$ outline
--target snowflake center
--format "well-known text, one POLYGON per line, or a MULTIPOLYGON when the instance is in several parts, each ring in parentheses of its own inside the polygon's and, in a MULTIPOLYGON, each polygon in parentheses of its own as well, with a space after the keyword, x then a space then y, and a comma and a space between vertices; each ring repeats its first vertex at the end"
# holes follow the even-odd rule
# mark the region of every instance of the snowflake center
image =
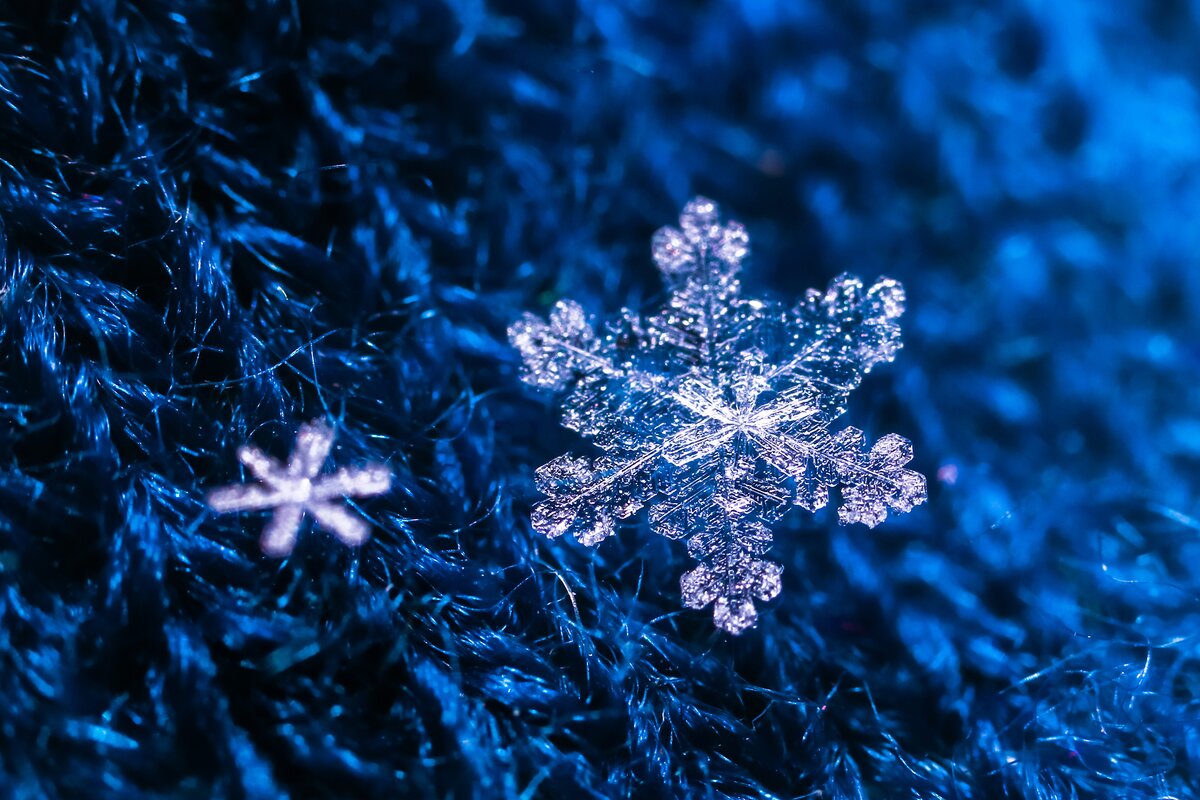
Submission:
POLYGON ((756 403, 749 404, 736 404, 728 407, 728 416, 732 424, 740 432, 761 429, 764 420, 756 403))
POLYGON ((291 503, 303 504, 311 499, 313 488, 313 481, 309 478, 298 478, 288 484, 284 490, 285 500, 291 503))

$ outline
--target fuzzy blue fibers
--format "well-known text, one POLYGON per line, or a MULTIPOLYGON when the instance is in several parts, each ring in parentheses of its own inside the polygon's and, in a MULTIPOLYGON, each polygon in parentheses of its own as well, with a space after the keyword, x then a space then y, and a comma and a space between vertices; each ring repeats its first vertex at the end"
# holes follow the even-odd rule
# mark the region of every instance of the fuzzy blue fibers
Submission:
POLYGON ((0 797, 811 798, 1056 799, 1200 797, 1200 7, 1166 0, 957 3, 928 0, 377 0, 12 0, 0 8, 0 797), (903 354, 857 390, 847 420, 874 437, 897 430, 913 441, 930 502, 873 530, 838 526, 834 512, 790 515, 774 530, 784 589, 736 639, 679 602, 685 551, 635 523, 594 550, 532 532, 533 467, 587 443, 559 427, 555 407, 522 387, 505 326, 566 296, 604 317, 663 297, 648 241, 694 193, 711 197, 751 232, 746 292, 788 300, 844 271, 900 279, 908 291, 903 354), (306 525, 290 558, 265 558, 257 545, 266 514, 211 514, 204 493, 243 480, 235 452, 246 441, 284 458, 300 423, 323 417, 338 426, 332 464, 387 463, 394 490, 354 502, 374 533, 358 550, 306 525))

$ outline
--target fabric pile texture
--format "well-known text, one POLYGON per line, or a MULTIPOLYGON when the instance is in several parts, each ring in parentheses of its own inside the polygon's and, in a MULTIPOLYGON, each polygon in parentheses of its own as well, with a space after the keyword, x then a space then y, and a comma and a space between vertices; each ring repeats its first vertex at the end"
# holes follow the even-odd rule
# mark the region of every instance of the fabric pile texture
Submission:
POLYGON ((1200 6, 1166 0, 961 3, 926 0, 46 0, 0 8, 0 796, 16 797, 809 798, 1186 798, 1200 795, 1200 199, 1200 6), (773 528, 783 589, 736 638, 679 601, 688 554, 635 518, 595 549, 533 531, 534 469, 562 452, 590 452, 549 400, 523 386, 507 325, 568 297, 599 318, 655 304, 666 290, 650 256, 650 236, 699 193, 747 226, 752 245, 742 276, 748 294, 792 302, 842 272, 896 278, 907 289, 903 353, 862 382, 844 419, 874 439, 893 430, 912 440, 929 501, 874 528, 838 525, 836 510, 790 514, 773 528), (370 524, 370 539, 355 549, 307 521, 287 558, 266 557, 258 544, 268 513, 214 514, 204 500, 212 489, 248 481, 237 459, 243 444, 285 460, 303 423, 328 422, 337 432, 327 469, 386 464, 392 490, 346 506, 370 524))

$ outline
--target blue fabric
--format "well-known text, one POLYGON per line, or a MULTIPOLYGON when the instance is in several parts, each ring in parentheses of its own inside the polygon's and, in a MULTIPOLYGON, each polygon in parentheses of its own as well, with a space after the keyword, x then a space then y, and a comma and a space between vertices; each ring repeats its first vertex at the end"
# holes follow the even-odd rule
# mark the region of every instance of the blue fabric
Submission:
POLYGON ((1200 210, 1200 6, 1163 0, 1029 2, 450 0, 54 0, 6 4, 0 16, 0 794, 16 797, 468 797, 1183 798, 1200 794, 1200 210), (910 299, 902 354, 857 391, 846 423, 911 438, 930 487, 929 503, 872 531, 796 511, 775 531, 785 587, 752 631, 733 639, 678 601, 687 555, 636 524, 594 551, 530 531, 533 468, 582 442, 558 428, 556 409, 520 386, 504 327, 519 314, 571 296, 598 314, 644 305, 663 293, 649 257, 649 238, 694 192, 711 196, 752 234, 747 293, 791 298, 843 271, 901 279, 910 299), (256 549, 264 515, 212 516, 203 492, 241 479, 235 449, 246 440, 284 457, 299 423, 323 416, 338 424, 337 464, 387 461, 397 488, 357 505, 374 523, 373 539, 357 551, 307 527, 291 559, 267 560, 256 549))

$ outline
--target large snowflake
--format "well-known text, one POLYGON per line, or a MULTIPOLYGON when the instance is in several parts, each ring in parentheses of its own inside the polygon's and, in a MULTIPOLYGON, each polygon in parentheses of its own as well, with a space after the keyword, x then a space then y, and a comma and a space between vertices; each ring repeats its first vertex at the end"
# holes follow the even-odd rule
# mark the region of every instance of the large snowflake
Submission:
POLYGON ((780 592, 782 566, 762 558, 772 542, 769 526, 794 503, 812 512, 825 506, 834 487, 840 495, 839 520, 875 526, 885 519, 889 508, 907 512, 926 498, 925 477, 904 467, 913 456, 910 441, 889 433, 867 451, 863 433, 854 427, 831 433, 830 424, 844 412, 847 397, 870 368, 893 359, 900 346, 899 318, 906 302, 901 284, 883 277, 868 289, 855 276, 840 275, 823 294, 813 289, 793 308, 742 297, 737 276, 748 249, 748 236, 740 223, 720 223, 715 203, 696 197, 683 208, 679 228, 661 228, 653 238, 653 257, 671 291, 664 307, 645 319, 626 309, 598 333, 578 303, 560 300, 545 321, 529 313, 511 326, 508 336, 524 357, 524 380, 536 387, 565 393, 563 425, 593 440, 601 452, 594 460, 564 454, 536 470, 537 486, 548 497, 533 507, 533 528, 551 538, 570 532, 582 543, 592 546, 614 533, 618 521, 647 506, 652 529, 669 538, 686 540, 689 553, 702 563, 681 578, 683 602, 694 609, 713 604, 716 625, 736 635, 756 622, 755 599, 768 600, 780 592))

